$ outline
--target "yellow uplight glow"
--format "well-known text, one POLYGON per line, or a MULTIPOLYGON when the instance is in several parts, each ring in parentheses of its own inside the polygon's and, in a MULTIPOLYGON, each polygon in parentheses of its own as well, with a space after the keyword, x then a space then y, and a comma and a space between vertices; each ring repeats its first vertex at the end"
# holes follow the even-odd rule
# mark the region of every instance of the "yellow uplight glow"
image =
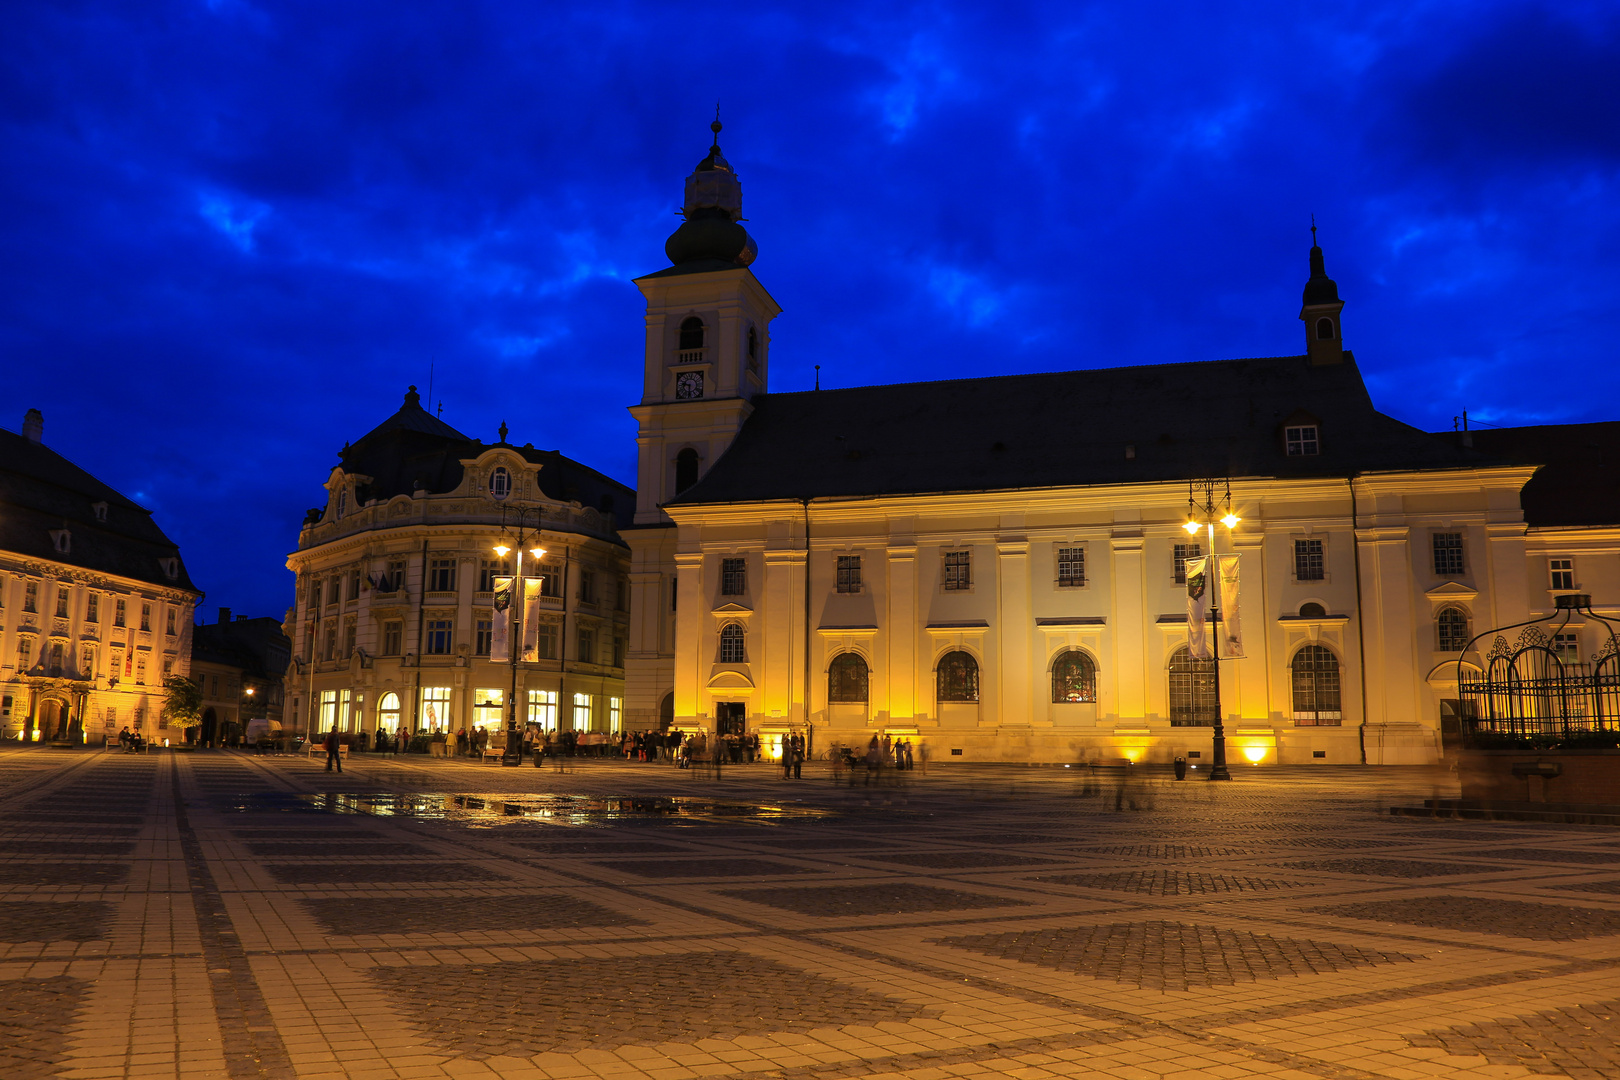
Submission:
POLYGON ((1223 525, 1230 529, 1234 528, 1241 520, 1236 514, 1229 511, 1221 520, 1223 525))
POLYGON ((1189 534, 1196 535, 1201 527, 1197 521, 1189 519, 1183 527, 1189 534))
POLYGON ((1258 763, 1265 757, 1267 750, 1265 746, 1255 745, 1243 747, 1243 755, 1252 763, 1258 763))
POLYGON ((493 549, 498 556, 503 557, 509 553, 511 548, 503 544, 496 544, 493 549))

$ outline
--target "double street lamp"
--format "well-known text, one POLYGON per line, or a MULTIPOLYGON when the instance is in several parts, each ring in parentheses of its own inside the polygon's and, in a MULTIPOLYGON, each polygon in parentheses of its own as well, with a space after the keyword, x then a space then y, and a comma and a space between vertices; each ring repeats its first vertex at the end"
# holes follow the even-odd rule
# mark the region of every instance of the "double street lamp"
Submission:
MULTIPOLYGON (((1215 557, 1215 524, 1220 523, 1230 533, 1241 520, 1232 510, 1230 484, 1226 482, 1221 514, 1217 507, 1216 489, 1224 482, 1214 480, 1190 481, 1188 518, 1183 527, 1192 537, 1207 529, 1209 549, 1205 563, 1204 586, 1211 600, 1209 622, 1218 624, 1221 619, 1218 561, 1215 557)), ((1232 780, 1227 764, 1220 690, 1220 629, 1218 625, 1211 628, 1209 639, 1211 643, 1211 672, 1213 684, 1214 712, 1212 732, 1213 760, 1208 777, 1211 781, 1232 780)))
MULTIPOLYGON (((540 509, 527 507, 509 508, 502 505, 502 539, 492 550, 503 559, 511 552, 516 551, 515 574, 511 580, 510 616, 508 620, 508 650, 511 667, 510 687, 507 700, 507 740, 502 759, 502 766, 517 766, 521 764, 522 738, 518 723, 518 670, 524 642, 524 591, 523 557, 528 534, 526 528, 527 516, 532 511, 534 515, 533 531, 538 532, 540 525, 540 509), (516 543, 508 544, 508 513, 516 517, 516 543)), ((527 549, 537 562, 544 556, 545 548, 536 546, 527 549)))

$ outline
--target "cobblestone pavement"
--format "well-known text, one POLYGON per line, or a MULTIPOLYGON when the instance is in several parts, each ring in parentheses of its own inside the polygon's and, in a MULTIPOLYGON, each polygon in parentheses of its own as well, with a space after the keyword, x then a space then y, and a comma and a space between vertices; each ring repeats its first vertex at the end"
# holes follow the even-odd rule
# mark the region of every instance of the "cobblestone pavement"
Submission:
POLYGON ((1063 769, 938 765, 871 787, 834 786, 819 767, 788 783, 767 765, 727 769, 722 780, 659 766, 584 759, 561 771, 355 755, 341 776, 303 759, 217 752, 133 754, 0 749, 0 1080, 220 1077, 230 1080, 527 1080, 616 1078, 777 1080, 1110 1077, 1131 1080, 1266 1077, 1347 1080, 1552 1076, 1620 1078, 1620 831, 1606 828, 1391 818, 1387 807, 1456 793, 1448 773, 1423 769, 1244 769, 1231 785, 1138 778, 1117 813, 1112 789, 1063 769))

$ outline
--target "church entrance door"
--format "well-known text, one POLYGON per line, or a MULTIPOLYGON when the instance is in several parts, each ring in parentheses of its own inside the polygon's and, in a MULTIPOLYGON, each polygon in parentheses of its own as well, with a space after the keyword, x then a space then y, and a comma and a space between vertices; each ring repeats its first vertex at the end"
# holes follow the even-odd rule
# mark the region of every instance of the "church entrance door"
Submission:
POLYGON ((716 704, 717 712, 717 734, 722 735, 741 735, 746 733, 746 705, 740 702, 721 702, 716 704))

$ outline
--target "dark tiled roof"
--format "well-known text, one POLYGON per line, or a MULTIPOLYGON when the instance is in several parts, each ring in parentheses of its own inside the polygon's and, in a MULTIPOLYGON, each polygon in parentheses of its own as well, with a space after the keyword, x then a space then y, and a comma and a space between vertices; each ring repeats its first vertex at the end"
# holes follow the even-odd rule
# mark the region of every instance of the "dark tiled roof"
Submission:
POLYGON ((48 447, 10 431, 0 430, 0 550, 168 587, 196 591, 181 560, 177 578, 165 575, 160 560, 179 557, 178 548, 153 521, 149 512, 48 447), (70 552, 58 553, 51 532, 65 528, 70 534, 70 552), (107 503, 106 522, 96 521, 94 504, 107 503))
MULTIPOLYGON (((413 387, 398 412, 339 453, 343 470, 373 478, 355 492, 361 503, 369 499, 387 500, 398 495, 410 495, 417 487, 436 494, 451 491, 459 485, 463 476, 462 460, 477 457, 495 444, 484 444, 463 434, 422 409, 413 387)), ((541 464, 540 485, 545 494, 552 499, 578 502, 628 518, 634 509, 634 490, 556 451, 539 450, 530 445, 511 448, 532 463, 541 464)))
POLYGON ((279 623, 274 618, 262 617, 223 623, 201 624, 194 627, 192 642, 192 656, 194 660, 209 661, 239 668, 251 675, 267 678, 283 677, 291 655, 291 644, 282 631, 279 623))
POLYGON ((1304 356, 1155 365, 766 395, 755 398, 755 409, 731 447, 695 486, 671 502, 678 504, 1112 484, 1217 477, 1346 476, 1368 470, 1488 466, 1494 459, 1395 420, 1375 410, 1352 357, 1340 365, 1312 367, 1304 356), (1321 453, 1310 457, 1286 457, 1282 429, 1297 421, 1320 424, 1321 453))
MULTIPOLYGON (((1485 453, 1543 466, 1524 487, 1520 501, 1530 526, 1579 526, 1620 524, 1620 422, 1609 422, 1475 430, 1469 433, 1475 448, 1485 453)), ((1444 433, 1448 440, 1461 441, 1456 433, 1444 433)))

